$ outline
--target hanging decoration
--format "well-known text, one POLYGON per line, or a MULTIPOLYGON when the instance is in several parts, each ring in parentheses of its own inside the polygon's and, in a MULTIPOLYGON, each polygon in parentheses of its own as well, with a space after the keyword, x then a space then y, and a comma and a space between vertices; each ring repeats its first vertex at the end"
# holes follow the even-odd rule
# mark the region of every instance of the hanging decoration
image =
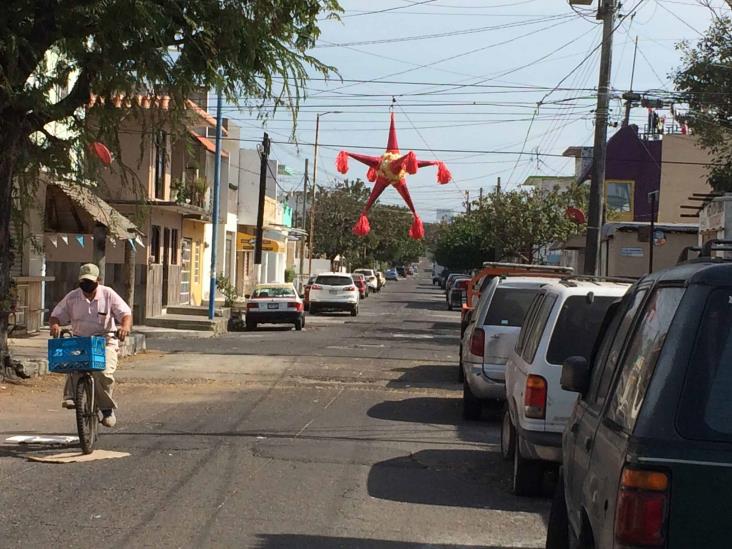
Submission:
POLYGON ((53 246, 54 248, 58 247, 58 236, 54 234, 48 236, 50 242, 53 246))
POLYGON ((348 170, 348 157, 352 158, 368 166, 367 177, 368 181, 375 183, 367 202, 352 230, 356 236, 366 236, 370 231, 370 226, 367 215, 373 204, 390 184, 400 195, 412 213, 413 217, 413 222, 408 234, 412 238, 417 240, 424 238, 424 226, 416 211, 406 184, 406 174, 414 175, 420 167, 437 166, 437 181, 441 184, 445 184, 451 181, 452 177, 444 162, 438 161, 418 160, 413 150, 402 156, 398 146, 395 126, 394 113, 392 112, 387 146, 385 152, 380 156, 371 156, 344 151, 340 151, 336 159, 336 169, 344 175, 348 170))
POLYGON ((63 234, 59 236, 65 244, 68 245, 69 242, 68 235, 63 234))
POLYGON ((76 235, 75 237, 77 241, 81 247, 84 247, 84 235, 76 235))

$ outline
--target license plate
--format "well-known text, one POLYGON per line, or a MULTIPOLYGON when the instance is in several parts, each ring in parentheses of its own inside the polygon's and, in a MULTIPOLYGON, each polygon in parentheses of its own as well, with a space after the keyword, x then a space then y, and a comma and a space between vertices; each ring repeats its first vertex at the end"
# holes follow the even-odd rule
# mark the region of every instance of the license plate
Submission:
POLYGON ((332 295, 336 295, 340 292, 337 290, 331 290, 328 292, 332 295))
POLYGON ((267 307, 269 308, 267 309, 277 309, 279 308, 279 304, 275 303, 269 303, 267 307))

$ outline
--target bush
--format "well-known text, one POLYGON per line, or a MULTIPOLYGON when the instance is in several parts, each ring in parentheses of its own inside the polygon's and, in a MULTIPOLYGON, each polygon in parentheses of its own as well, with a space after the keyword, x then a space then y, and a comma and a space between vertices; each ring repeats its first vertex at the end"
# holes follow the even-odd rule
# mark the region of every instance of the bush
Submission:
POLYGON ((290 283, 295 281, 296 275, 294 268, 290 267, 285 270, 285 282, 290 283))
POLYGON ((222 274, 219 274, 216 279, 216 285, 218 290, 223 294, 224 298, 224 307, 232 307, 234 303, 238 296, 238 293, 236 289, 231 283, 230 279, 222 274))

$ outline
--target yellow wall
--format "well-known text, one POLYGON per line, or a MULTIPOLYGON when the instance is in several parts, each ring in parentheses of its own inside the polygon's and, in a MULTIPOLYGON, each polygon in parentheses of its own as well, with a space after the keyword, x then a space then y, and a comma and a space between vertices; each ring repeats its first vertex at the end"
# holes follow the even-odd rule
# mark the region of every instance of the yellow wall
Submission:
POLYGON ((201 305, 203 286, 203 273, 204 229, 206 224, 189 220, 183 220, 182 237, 192 239, 191 254, 191 297, 194 305, 201 305))
POLYGON ((695 223, 697 219, 680 217, 682 213, 693 213, 693 210, 681 209, 681 205, 697 205, 700 203, 688 200, 692 193, 711 193, 711 187, 706 183, 707 169, 703 164, 710 161, 708 154, 699 147, 695 137, 687 135, 665 135, 663 139, 663 162, 661 171, 660 198, 658 214, 658 222, 695 223))

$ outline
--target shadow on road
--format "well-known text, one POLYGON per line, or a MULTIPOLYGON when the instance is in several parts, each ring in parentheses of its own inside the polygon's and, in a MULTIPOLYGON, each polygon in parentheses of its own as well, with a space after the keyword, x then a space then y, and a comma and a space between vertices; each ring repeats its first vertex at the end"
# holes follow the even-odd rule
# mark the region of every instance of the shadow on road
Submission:
POLYGON ((429 449, 416 452, 408 456, 393 458, 373 465, 369 473, 367 485, 369 495, 376 498, 404 503, 542 513, 547 510, 547 501, 515 497, 510 493, 511 464, 502 459, 500 453, 481 450, 449 449, 429 449))
POLYGON ((508 547, 443 544, 427 544, 411 542, 358 538, 292 534, 259 534, 255 547, 259 549, 289 549, 295 547, 305 547, 317 549, 414 549, 422 548, 439 549, 470 549, 480 547, 484 549, 508 549, 508 547))
POLYGON ((402 372, 401 376, 397 379, 389 382, 386 386, 392 388, 402 387, 406 384, 413 384, 429 388, 445 388, 446 384, 458 384, 457 371, 457 366, 453 364, 426 364, 421 366, 392 368, 391 372, 402 372))

